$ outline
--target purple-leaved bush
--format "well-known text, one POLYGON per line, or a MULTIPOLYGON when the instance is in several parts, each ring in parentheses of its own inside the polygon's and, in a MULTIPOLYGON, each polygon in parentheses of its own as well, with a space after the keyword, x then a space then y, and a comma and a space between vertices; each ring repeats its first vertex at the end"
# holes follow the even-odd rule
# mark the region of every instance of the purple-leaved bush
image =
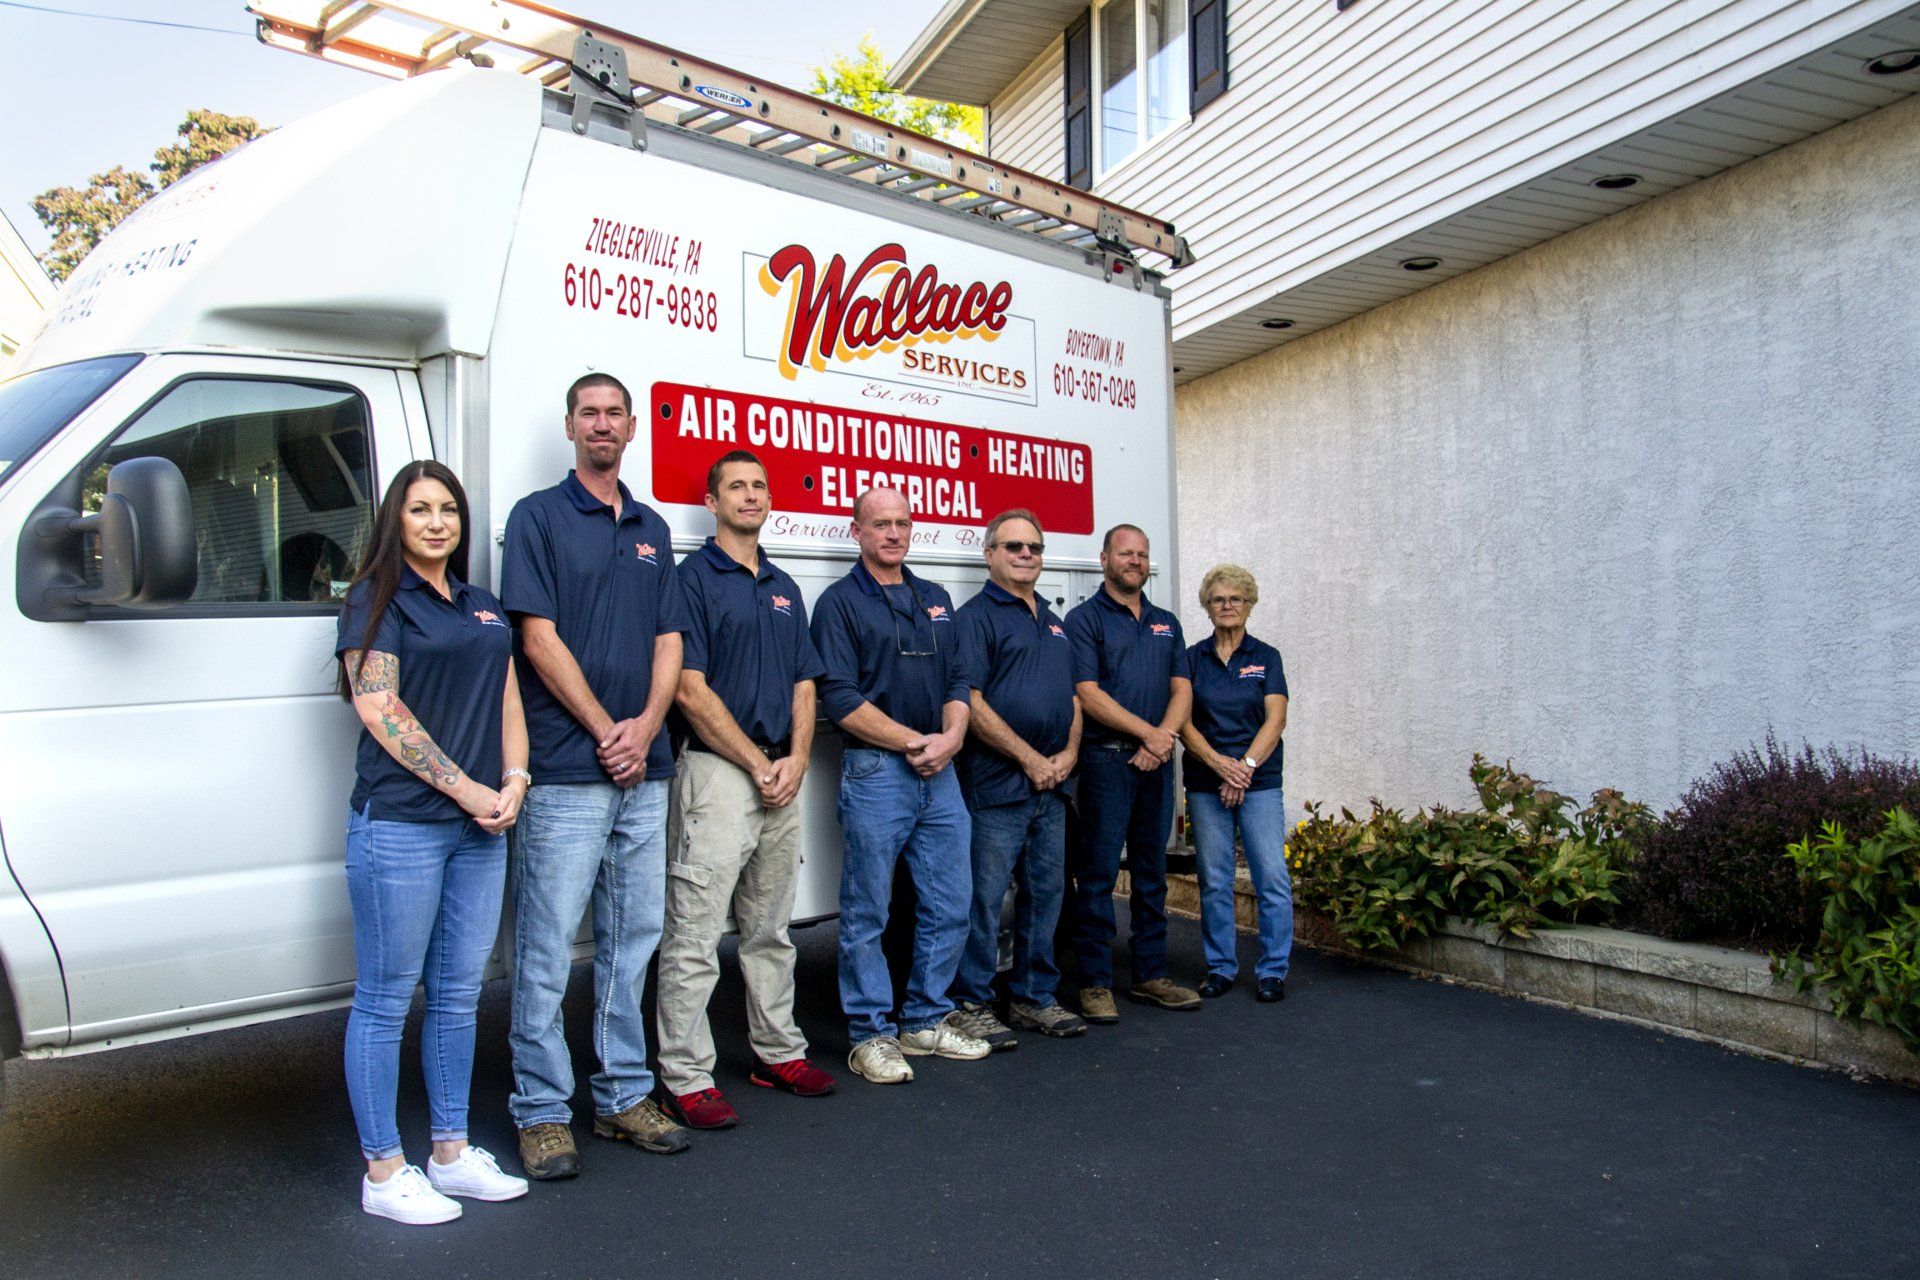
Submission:
POLYGON ((1635 927, 1677 940, 1707 940, 1751 948, 1784 951, 1813 945, 1819 934, 1820 903, 1809 899, 1785 850, 1792 843, 1820 833, 1822 822, 1835 821, 1857 838, 1881 831, 1888 811, 1901 804, 1920 813, 1920 767, 1909 761, 1804 746, 1789 754, 1769 732, 1763 745, 1737 754, 1692 783, 1679 805, 1655 824, 1625 886, 1622 918, 1635 927))

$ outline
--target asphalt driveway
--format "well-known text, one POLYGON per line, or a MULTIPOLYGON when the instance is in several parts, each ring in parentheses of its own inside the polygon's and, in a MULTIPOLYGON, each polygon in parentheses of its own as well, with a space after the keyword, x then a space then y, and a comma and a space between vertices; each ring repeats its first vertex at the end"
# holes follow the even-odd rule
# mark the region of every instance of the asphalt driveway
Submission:
MULTIPOLYGON (((1245 985, 1193 1015, 1123 1005, 1121 1024, 1061 1043, 1033 1037, 984 1063, 923 1062, 913 1085, 875 1088, 845 1072, 830 924, 802 932, 800 1017, 841 1091, 807 1101, 749 1088, 737 970, 729 965, 719 994, 720 1080, 744 1122, 672 1158, 593 1141, 577 1116, 585 1175, 436 1228, 402 1228, 358 1211, 357 1151, 338 1062, 344 1012, 65 1061, 9 1062, 0 1132, 0 1276, 209 1275, 653 1276, 1436 1277, 1501 1276, 1912 1277, 1920 1267, 1920 1092, 1748 1057, 1680 1038, 1302 952, 1284 1005, 1258 1005, 1245 985)), ((484 995, 474 1095, 474 1140, 510 1158, 505 989, 494 983, 484 995)), ((425 1106, 410 1027, 400 1106, 411 1156, 424 1159, 425 1106)), ((1174 922, 1175 973, 1198 977, 1196 926, 1174 922)), ((587 1074, 584 970, 570 998, 577 1071, 587 1074)))

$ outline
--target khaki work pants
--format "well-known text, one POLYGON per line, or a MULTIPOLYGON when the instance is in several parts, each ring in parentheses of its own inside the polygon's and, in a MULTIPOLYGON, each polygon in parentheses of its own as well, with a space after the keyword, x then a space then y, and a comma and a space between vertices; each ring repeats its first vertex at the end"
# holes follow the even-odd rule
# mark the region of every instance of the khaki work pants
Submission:
POLYGON ((716 753, 683 750, 669 810, 665 933, 659 949, 657 1012, 659 1075, 666 1089, 677 1096, 712 1087, 716 1055, 707 1009, 719 973, 718 948, 730 910, 739 938, 738 955, 745 983, 749 1040, 758 1059, 772 1065, 804 1056, 808 1046, 793 1019, 795 949, 787 930, 794 900, 802 829, 798 801, 778 810, 765 809, 750 775, 716 753))

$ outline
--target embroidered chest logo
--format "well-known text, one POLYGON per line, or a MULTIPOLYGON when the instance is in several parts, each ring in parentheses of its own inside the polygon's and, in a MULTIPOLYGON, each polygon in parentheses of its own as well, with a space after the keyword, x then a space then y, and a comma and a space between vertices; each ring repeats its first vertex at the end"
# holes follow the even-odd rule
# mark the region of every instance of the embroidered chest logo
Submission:
POLYGON ((635 547, 636 559, 648 564, 657 565, 657 552, 654 546, 645 542, 636 542, 635 547))
POLYGON ((927 605, 926 611, 930 619, 934 622, 951 622, 946 606, 940 605, 927 605))
POLYGON ((1239 679, 1255 679, 1264 680, 1266 669, 1263 664, 1257 665, 1250 664, 1240 668, 1237 674, 1239 679))
POLYGON ((1173 628, 1171 624, 1166 624, 1157 623, 1150 624, 1151 632, 1154 636, 1159 637, 1172 638, 1173 634, 1173 628))
POLYGON ((487 610, 475 610, 473 616, 484 625, 507 627, 507 623, 497 615, 487 610))
POLYGON ((1051 635, 1060 638, 1067 638, 1064 629, 1058 624, 1049 624, 1048 629, 1051 635))
POLYGON ((785 616, 791 616, 791 607, 792 601, 787 597, 775 593, 771 598, 771 604, 774 611, 785 616))

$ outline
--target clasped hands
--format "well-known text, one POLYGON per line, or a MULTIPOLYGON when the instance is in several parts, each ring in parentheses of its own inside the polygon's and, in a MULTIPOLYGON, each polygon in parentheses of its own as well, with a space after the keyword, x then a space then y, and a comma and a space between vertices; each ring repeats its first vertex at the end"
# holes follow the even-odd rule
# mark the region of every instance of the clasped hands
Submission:
POLYGON ((596 753, 601 764, 615 784, 628 788, 643 779, 650 745, 662 726, 659 718, 651 718, 644 712, 639 716, 616 722, 596 746, 596 753))
POLYGON ((958 731, 947 731, 914 738, 905 744, 904 755, 907 762, 919 776, 931 778, 948 766, 960 747, 966 733, 963 729, 958 731))
POLYGON ((1151 772, 1166 764, 1172 757, 1175 740, 1173 733, 1159 726, 1154 726, 1141 738, 1141 745, 1128 762, 1136 769, 1143 772, 1151 772))

